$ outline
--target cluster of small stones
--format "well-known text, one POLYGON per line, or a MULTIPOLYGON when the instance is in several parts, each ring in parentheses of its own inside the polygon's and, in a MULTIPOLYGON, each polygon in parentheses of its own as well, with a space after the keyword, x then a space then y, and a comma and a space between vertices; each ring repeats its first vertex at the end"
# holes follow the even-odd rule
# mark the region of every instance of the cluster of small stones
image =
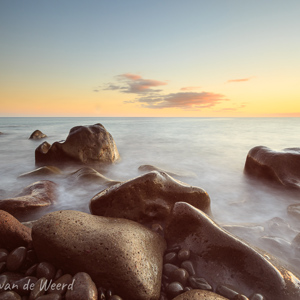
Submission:
POLYGON ((47 262, 39 262, 34 250, 26 247, 19 247, 10 252, 5 249, 0 249, 0 300, 77 300, 81 299, 90 300, 122 300, 122 298, 114 294, 112 290, 101 287, 97 288, 95 284, 87 273, 81 272, 73 276, 69 274, 64 274, 61 269, 56 270, 54 266, 47 262))
MULTIPOLYGON (((167 249, 164 256, 164 261, 161 292, 160 300, 170 300, 183 293, 193 289, 198 289, 211 291, 231 300, 249 300, 246 296, 235 291, 235 290, 224 285, 219 285, 214 291, 212 286, 207 281, 205 278, 199 276, 196 273, 192 257, 194 255, 187 249, 183 249, 179 246, 175 246, 167 249)), ((265 300, 265 298, 260 294, 253 294, 250 300, 265 300)))

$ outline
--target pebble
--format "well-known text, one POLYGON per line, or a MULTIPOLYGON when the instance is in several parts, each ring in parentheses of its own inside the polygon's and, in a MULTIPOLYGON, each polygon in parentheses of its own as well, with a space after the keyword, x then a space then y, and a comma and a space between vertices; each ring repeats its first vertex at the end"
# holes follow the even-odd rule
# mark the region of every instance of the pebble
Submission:
POLYGON ((249 299, 252 300, 265 300, 265 298, 260 294, 255 294, 249 299))
POLYGON ((56 288, 55 289, 51 289, 51 287, 48 291, 48 294, 53 294, 51 293, 59 294, 63 296, 66 292, 68 287, 72 283, 72 279, 73 279, 71 275, 70 274, 66 274, 62 276, 54 282, 56 288))
POLYGON ((108 299, 111 300, 121 300, 123 299, 119 296, 117 295, 113 295, 108 299))
POLYGON ((0 248, 0 262, 6 262, 8 254, 8 251, 7 250, 2 248, 1 250, 0 248))
POLYGON ((27 250, 26 248, 22 246, 17 248, 8 254, 6 264, 8 271, 16 271, 21 268, 21 267, 25 260, 27 252, 27 250))
POLYGON ((29 296, 29 300, 34 300, 39 297, 45 294, 46 292, 47 291, 43 288, 44 286, 45 280, 48 280, 44 277, 39 279, 38 280, 35 285, 35 286, 31 291, 29 296))
POLYGON ((173 282, 167 286, 166 291, 167 295, 173 299, 174 298, 183 292, 184 290, 183 286, 178 282, 173 282))
POLYGON ((6 262, 1 262, 0 265, 0 273, 4 272, 6 268, 6 262))
POLYGON ((226 286, 222 285, 219 285, 216 290, 216 293, 220 294, 220 295, 225 297, 229 299, 231 299, 235 297, 235 296, 239 294, 238 293, 230 288, 226 286))
POLYGON ((185 286, 187 281, 189 277, 189 276, 188 272, 184 269, 182 268, 178 268, 171 273, 170 278, 173 281, 181 283, 184 287, 185 286))
POLYGON ((7 291, 0 294, 0 300, 21 300, 21 296, 16 293, 12 291, 7 291))
POLYGON ((187 260, 181 263, 181 268, 183 268, 187 270, 190 276, 192 276, 196 275, 196 274, 193 264, 190 260, 187 260))
POLYGON ((60 269, 58 269, 54 277, 54 280, 57 280, 59 278, 63 275, 63 271, 60 269))
POLYGON ((190 250, 186 249, 181 249, 178 253, 178 260, 180 261, 184 261, 189 260, 190 256, 190 250))
POLYGON ((35 285, 38 280, 36 277, 28 276, 19 280, 14 283, 16 285, 16 289, 14 291, 18 293, 18 294, 22 296, 25 295, 29 295, 29 294, 35 285))
POLYGON ((9 281, 8 277, 5 275, 0 275, 0 292, 3 291, 5 286, 9 281))
POLYGON ((170 276, 174 270, 178 269, 179 268, 175 265, 168 263, 167 263, 163 265, 163 271, 164 275, 166 275, 167 277, 171 277, 170 276))
POLYGON ((207 281, 203 278, 193 277, 195 276, 190 276, 188 279, 189 284, 192 288, 197 289, 207 290, 211 291, 212 289, 211 285, 209 285, 207 281))
POLYGON ((176 263, 177 259, 177 254, 175 252, 171 252, 166 254, 165 254, 164 258, 164 262, 167 263, 172 263, 170 264, 176 263))
POLYGON ((234 300, 249 300, 246 296, 242 294, 239 294, 235 296, 231 299, 234 300))
POLYGON ((37 278, 41 278, 44 277, 49 280, 54 278, 56 271, 55 267, 51 264, 46 262, 42 262, 38 264, 36 271, 37 278))
POLYGON ((60 300, 62 299, 61 295, 55 294, 46 294, 48 295, 44 295, 37 298, 34 300, 60 300))
POLYGON ((182 248, 178 245, 177 245, 175 246, 174 246, 170 248, 169 248, 164 252, 167 253, 172 252, 176 252, 176 253, 182 248))
POLYGON ((25 276, 31 276, 35 274, 36 272, 36 271, 38 264, 35 264, 33 265, 27 269, 26 273, 25 271, 25 276))

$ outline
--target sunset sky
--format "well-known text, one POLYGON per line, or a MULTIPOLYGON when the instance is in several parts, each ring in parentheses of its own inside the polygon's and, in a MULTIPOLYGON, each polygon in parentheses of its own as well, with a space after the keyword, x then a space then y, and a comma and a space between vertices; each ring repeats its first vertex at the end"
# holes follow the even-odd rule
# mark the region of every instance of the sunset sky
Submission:
POLYGON ((236 0, 155 0, 151 1, 135 0, 18 0, 0 0, 0 116, 95 116, 111 117, 115 116, 166 117, 233 117, 300 116, 300 0, 251 0, 246 1, 236 0))

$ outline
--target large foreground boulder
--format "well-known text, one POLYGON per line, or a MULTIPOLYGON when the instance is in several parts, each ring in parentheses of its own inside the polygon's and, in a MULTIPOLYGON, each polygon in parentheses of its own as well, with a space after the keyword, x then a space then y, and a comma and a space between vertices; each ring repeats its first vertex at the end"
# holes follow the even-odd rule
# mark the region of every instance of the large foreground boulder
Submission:
POLYGON ((58 165, 63 165, 73 163, 86 164, 109 163, 113 163, 119 159, 119 154, 113 138, 109 132, 100 124, 97 124, 89 126, 78 126, 71 129, 65 142, 56 142, 51 145, 46 142, 42 143, 35 151, 35 160, 37 165, 47 165, 51 164, 58 165))
POLYGON ((0 209, 8 212, 14 216, 19 218, 27 214, 27 213, 34 212, 36 209, 49 206, 56 201, 56 197, 57 186, 53 181, 42 180, 37 182, 33 183, 25 188, 22 192, 15 197, 7 199, 0 200, 0 209))
POLYGON ((0 209, 0 248, 4 248, 10 250, 14 249, 21 246, 28 246, 31 242, 31 229, 22 224, 15 218, 10 214, 0 209))
POLYGON ((195 255, 190 259, 193 260, 196 277, 204 277, 214 290, 219 286, 225 285, 235 287, 235 290, 249 297, 256 293, 263 295, 266 299, 279 300, 293 300, 300 299, 300 282, 298 278, 275 261, 271 260, 271 255, 262 254, 220 227, 205 214, 201 211, 186 203, 176 203, 173 209, 172 214, 166 229, 165 236, 169 247, 179 246, 184 249, 188 249, 195 255))
POLYGON ((280 151, 274 151, 267 147, 263 146, 258 146, 251 149, 248 153, 244 169, 245 173, 256 177, 259 179, 269 180, 270 181, 285 187, 294 188, 300 188, 300 148, 287 148, 280 151))
POLYGON ((33 245, 40 261, 46 261, 68 273, 75 274, 79 272, 85 272, 89 274, 98 287, 111 288, 124 299, 134 299, 139 300, 158 299, 160 294, 163 256, 166 245, 165 240, 156 233, 137 223, 129 220, 100 217, 76 211, 57 211, 44 216, 33 225, 32 233, 33 245))
POLYGON ((210 199, 207 193, 201 188, 191 186, 176 180, 163 172, 153 171, 123 183, 117 184, 104 190, 93 197, 90 202, 90 210, 92 214, 110 217, 126 218, 146 225, 159 224, 163 227, 175 203, 179 201, 188 203, 200 209, 207 214, 211 215, 210 203, 210 199))

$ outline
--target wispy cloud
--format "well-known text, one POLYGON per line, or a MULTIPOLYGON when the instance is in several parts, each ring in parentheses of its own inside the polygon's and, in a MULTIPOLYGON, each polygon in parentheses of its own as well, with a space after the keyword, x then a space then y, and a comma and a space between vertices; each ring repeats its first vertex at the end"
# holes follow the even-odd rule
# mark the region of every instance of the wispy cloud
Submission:
POLYGON ((228 101, 224 95, 207 92, 203 92, 199 93, 195 92, 180 92, 178 93, 171 93, 166 95, 150 96, 141 97, 134 102, 142 103, 143 107, 154 109, 169 108, 176 108, 193 110, 197 110, 205 108, 209 108, 214 106, 224 101, 228 101))
POLYGON ((163 81, 160 81, 152 79, 145 79, 143 78, 139 75, 128 73, 116 76, 117 80, 120 84, 119 85, 113 84, 109 84, 104 88, 102 89, 107 90, 119 90, 120 92, 127 93, 141 94, 154 93, 160 92, 163 90, 157 89, 153 89, 153 87, 161 86, 163 85, 167 85, 167 82, 163 81))
POLYGON ((226 83, 241 82, 245 82, 250 80, 254 77, 248 77, 250 78, 235 79, 233 79, 226 81, 226 83))
POLYGON ((188 91, 200 89, 200 86, 191 86, 187 87, 184 87, 179 90, 185 91, 188 91))

